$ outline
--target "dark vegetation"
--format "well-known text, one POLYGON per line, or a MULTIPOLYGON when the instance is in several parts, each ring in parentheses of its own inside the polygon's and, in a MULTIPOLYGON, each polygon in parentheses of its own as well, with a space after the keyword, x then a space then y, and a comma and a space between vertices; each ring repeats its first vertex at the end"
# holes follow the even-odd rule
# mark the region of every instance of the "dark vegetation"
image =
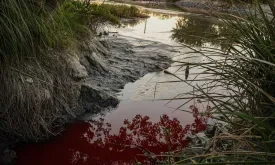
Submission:
POLYGON ((0 79, 1 83, 0 90, 1 95, 0 100, 0 140, 23 141, 27 141, 31 140, 35 141, 45 139, 57 134, 62 130, 63 125, 68 119, 72 118, 81 111, 77 103, 78 90, 73 84, 68 71, 66 59, 71 54, 67 52, 73 51, 78 48, 83 40, 88 40, 100 25, 108 23, 119 24, 119 18, 145 17, 137 8, 133 7, 92 4, 86 4, 81 2, 69 1, 60 2, 53 0, 46 1, 28 0, 4 0, 0 2, 0 22, 1 26, 0 31, 0 79))

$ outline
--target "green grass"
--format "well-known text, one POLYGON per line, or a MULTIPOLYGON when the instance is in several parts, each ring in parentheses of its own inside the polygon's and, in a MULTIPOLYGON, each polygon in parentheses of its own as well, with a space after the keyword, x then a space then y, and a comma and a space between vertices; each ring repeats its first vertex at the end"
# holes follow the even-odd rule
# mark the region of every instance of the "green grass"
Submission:
POLYGON ((144 14, 136 7, 134 6, 119 5, 101 4, 97 4, 93 3, 85 5, 83 3, 76 1, 72 1, 68 0, 62 5, 61 9, 66 13, 74 16, 78 22, 80 22, 88 27, 94 31, 95 31, 101 26, 107 24, 119 25, 120 23, 120 19, 123 18, 145 18, 148 16, 144 14))
POLYGON ((58 39, 52 35, 55 32, 49 27, 53 24, 53 19, 47 20, 44 16, 44 12, 43 7, 38 4, 31 4, 24 1, 9 0, 1 1, 0 9, 1 11, 1 15, 0 19, 1 25, 0 57, 3 58, 8 58, 13 57, 20 58, 23 56, 31 55, 35 55, 37 50, 35 45, 39 45, 43 46, 47 44, 51 45, 57 42, 58 39))

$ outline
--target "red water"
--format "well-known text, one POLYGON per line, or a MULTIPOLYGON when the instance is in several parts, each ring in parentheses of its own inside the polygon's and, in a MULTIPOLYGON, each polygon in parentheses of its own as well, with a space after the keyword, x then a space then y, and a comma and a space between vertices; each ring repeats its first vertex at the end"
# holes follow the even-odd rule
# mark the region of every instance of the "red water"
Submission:
POLYGON ((69 126, 63 134, 55 139, 42 144, 30 144, 26 146, 21 146, 16 150, 18 158, 17 161, 17 165, 68 165, 72 164, 77 165, 96 165, 135 164, 139 162, 142 164, 156 164, 164 158, 154 158, 151 156, 144 156, 144 154, 151 155, 155 154, 158 155, 169 151, 180 150, 187 146, 189 142, 186 138, 186 134, 193 134, 206 129, 207 116, 202 117, 198 117, 198 108, 194 107, 190 107, 193 114, 194 122, 184 127, 177 118, 170 118, 166 115, 161 115, 158 122, 151 122, 148 116, 137 115, 131 120, 126 119, 121 125, 121 127, 117 133, 111 134, 112 126, 103 119, 86 121, 88 122, 75 123, 69 126))

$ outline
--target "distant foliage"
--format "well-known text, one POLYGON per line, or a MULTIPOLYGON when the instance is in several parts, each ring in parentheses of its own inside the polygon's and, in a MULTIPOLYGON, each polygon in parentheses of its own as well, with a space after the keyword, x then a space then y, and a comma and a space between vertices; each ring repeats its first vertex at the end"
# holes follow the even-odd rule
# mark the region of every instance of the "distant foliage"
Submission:
POLYGON ((98 5, 94 4, 95 5, 85 5, 84 3, 76 1, 66 1, 61 7, 61 12, 66 15, 73 19, 74 21, 78 22, 83 25, 94 30, 96 30, 96 26, 97 28, 98 24, 102 24, 108 22, 114 24, 119 24, 119 19, 108 11, 109 10, 106 11, 98 5))
POLYGON ((61 7, 62 12, 66 15, 70 15, 74 17, 76 21, 81 23, 81 24, 85 25, 93 30, 95 30, 101 25, 103 25, 107 23, 112 24, 120 24, 120 22, 119 18, 127 18, 142 17, 146 17, 146 15, 142 14, 138 8, 133 6, 119 5, 99 4, 91 3, 93 4, 87 3, 83 3, 78 1, 74 1, 68 0, 69 1, 65 1, 61 7))

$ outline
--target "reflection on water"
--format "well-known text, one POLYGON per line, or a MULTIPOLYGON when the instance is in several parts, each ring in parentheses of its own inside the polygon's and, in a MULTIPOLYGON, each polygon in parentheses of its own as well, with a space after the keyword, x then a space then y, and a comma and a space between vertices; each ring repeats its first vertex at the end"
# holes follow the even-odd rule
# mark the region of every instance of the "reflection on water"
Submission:
POLYGON ((173 18, 174 16, 167 14, 152 13, 148 13, 150 16, 151 17, 147 19, 129 19, 121 21, 124 23, 121 25, 119 25, 119 29, 121 27, 125 28, 128 27, 132 27, 132 28, 140 24, 146 23, 148 20, 149 19, 150 21, 150 18, 154 17, 155 17, 160 20, 168 20, 173 18))
POLYGON ((120 27, 124 28, 128 26, 129 27, 134 27, 145 22, 146 21, 148 20, 146 19, 128 19, 130 20, 125 20, 124 19, 123 24, 119 25, 119 28, 122 28, 120 27))
POLYGON ((173 18, 171 17, 175 17, 173 15, 165 14, 155 13, 151 13, 151 16, 154 16, 161 20, 167 20, 173 18))
POLYGON ((117 32, 122 35, 125 36, 131 37, 159 42, 171 45, 176 45, 178 44, 174 41, 170 39, 172 33, 171 31, 180 17, 178 16, 172 16, 170 15, 168 16, 164 14, 156 14, 151 13, 149 18, 145 20, 136 20, 136 22, 130 21, 130 23, 125 23, 125 25, 118 28, 111 28, 110 31, 115 32, 117 32))
POLYGON ((225 25, 215 20, 208 18, 208 19, 196 17, 196 18, 190 16, 188 17, 184 17, 178 20, 174 29, 173 27, 172 34, 172 39, 176 40, 177 42, 184 43, 191 46, 200 47, 205 47, 209 46, 214 47, 219 47, 223 50, 227 49, 230 45, 231 44, 230 40, 226 37, 226 32, 228 29, 225 25))
POLYGON ((162 42, 172 45, 178 45, 169 39, 167 38, 171 38, 177 42, 186 44, 190 46, 201 47, 211 47, 220 48, 224 50, 228 49, 232 43, 226 32, 229 30, 227 26, 216 19, 209 17, 201 15, 184 15, 180 14, 178 15, 174 15, 155 13, 150 13, 150 18, 146 19, 142 19, 132 20, 127 21, 122 28, 114 29, 123 35, 127 35, 133 37, 147 39, 155 41, 162 42))
MULTIPOLYGON (((112 135, 110 132, 112 128, 111 124, 106 122, 101 118, 98 120, 92 120, 85 122, 72 124, 64 134, 48 144, 38 144, 22 149, 17 149, 17 153, 19 156, 17 162, 18 165, 68 165, 72 164, 79 165, 110 165, 133 164, 137 164, 139 162, 144 165, 148 164, 159 164, 165 162, 165 157, 155 157, 152 155, 168 154, 169 151, 181 150, 187 146, 190 141, 185 138, 189 134, 195 134, 206 129, 207 120, 209 116, 198 117, 199 111, 195 106, 189 107, 193 113, 193 123, 183 127, 177 118, 170 118, 166 115, 161 115, 157 123, 151 122, 149 117, 147 116, 136 115, 132 120, 125 119, 118 133, 112 135)), ((206 112, 210 112, 211 108, 207 107, 206 112)))

